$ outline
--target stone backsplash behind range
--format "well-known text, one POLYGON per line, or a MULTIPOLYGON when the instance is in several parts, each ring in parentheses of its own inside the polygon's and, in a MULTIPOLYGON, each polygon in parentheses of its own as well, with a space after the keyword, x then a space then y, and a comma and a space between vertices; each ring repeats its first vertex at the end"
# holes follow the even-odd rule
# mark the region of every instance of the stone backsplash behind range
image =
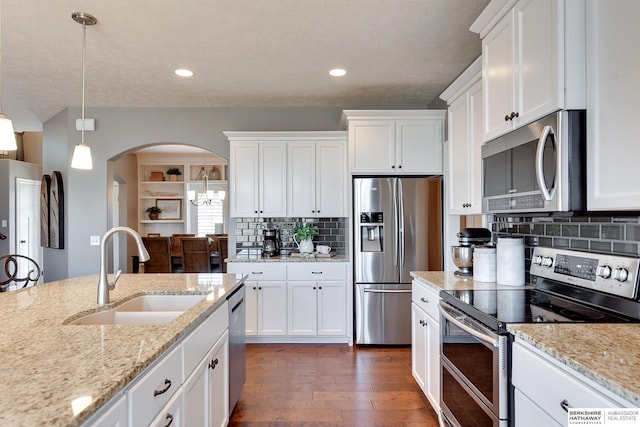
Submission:
POLYGON ((509 217, 494 215, 489 220, 494 243, 499 236, 512 235, 524 237, 525 249, 525 267, 528 272, 530 263, 533 247, 540 246, 571 249, 605 253, 614 253, 623 255, 640 256, 640 216, 602 216, 544 217, 509 217))
POLYGON ((346 235, 348 231, 348 218, 253 218, 235 218, 236 247, 238 251, 249 246, 261 246, 263 241, 263 229, 268 228, 275 228, 280 230, 283 245, 294 247, 293 232, 294 228, 305 223, 309 223, 318 227, 320 233, 313 238, 314 244, 325 244, 332 247, 339 254, 345 254, 346 250, 347 240, 346 235))

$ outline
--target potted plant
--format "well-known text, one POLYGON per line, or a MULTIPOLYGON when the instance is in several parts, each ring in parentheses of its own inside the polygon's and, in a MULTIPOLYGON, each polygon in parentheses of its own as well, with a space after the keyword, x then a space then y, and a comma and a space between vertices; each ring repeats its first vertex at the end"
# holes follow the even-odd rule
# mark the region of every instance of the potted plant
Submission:
POLYGON ((147 208, 145 212, 149 214, 148 215, 149 219, 153 220, 157 220, 159 216, 159 215, 162 211, 162 209, 156 206, 152 206, 147 208))
POLYGON ((178 181, 178 176, 182 174, 181 173, 180 169, 176 168, 170 168, 166 171, 169 176, 170 181, 178 181))
POLYGON ((299 253, 313 253, 314 249, 313 245, 312 240, 315 235, 319 234, 317 226, 312 226, 308 224, 305 224, 294 228, 294 240, 298 247, 299 253))

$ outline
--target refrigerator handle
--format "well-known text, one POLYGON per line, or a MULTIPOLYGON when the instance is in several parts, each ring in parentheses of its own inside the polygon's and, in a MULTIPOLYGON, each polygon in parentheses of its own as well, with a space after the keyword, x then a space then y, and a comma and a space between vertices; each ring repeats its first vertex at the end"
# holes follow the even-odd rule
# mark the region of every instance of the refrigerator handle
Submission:
POLYGON ((402 180, 398 178, 398 221, 399 225, 398 230, 398 236, 399 265, 400 267, 404 266, 404 251, 405 247, 404 234, 404 204, 403 193, 402 180))
POLYGON ((399 265, 399 219, 398 196, 398 179, 394 177, 392 186, 393 190, 392 198, 393 208, 393 251, 394 267, 399 265))

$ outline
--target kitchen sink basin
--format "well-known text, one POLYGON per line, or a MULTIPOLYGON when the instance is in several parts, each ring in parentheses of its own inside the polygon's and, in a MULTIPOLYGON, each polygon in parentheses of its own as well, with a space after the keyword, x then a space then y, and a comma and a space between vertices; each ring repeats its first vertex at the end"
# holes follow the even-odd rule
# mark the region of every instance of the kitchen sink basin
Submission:
POLYGON ((147 325, 165 324, 170 322, 179 316, 184 312, 205 298, 207 295, 143 295, 125 302, 111 309, 92 313, 66 323, 70 325, 147 325))

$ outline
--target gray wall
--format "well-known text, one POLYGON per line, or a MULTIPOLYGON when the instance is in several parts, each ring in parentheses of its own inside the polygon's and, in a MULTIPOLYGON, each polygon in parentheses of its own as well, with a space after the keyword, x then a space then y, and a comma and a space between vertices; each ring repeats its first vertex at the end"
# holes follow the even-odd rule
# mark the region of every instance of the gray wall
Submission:
POLYGON ((45 249, 44 261, 47 272, 47 281, 98 273, 100 246, 89 246, 90 235, 102 235, 108 228, 108 213, 107 190, 111 183, 107 170, 107 162, 138 148, 161 143, 179 143, 201 147, 229 159, 229 144, 222 131, 315 131, 338 130, 342 109, 319 107, 295 108, 278 108, 249 107, 245 108, 205 108, 183 109, 159 108, 87 108, 86 117, 96 119, 96 131, 86 133, 86 142, 91 147, 93 158, 93 170, 88 171, 71 169, 69 165, 74 146, 80 142, 80 132, 75 130, 75 120, 80 117, 80 108, 67 108, 45 123, 43 127, 43 171, 58 170, 62 172, 65 189, 65 236, 66 244, 64 250, 45 249))

